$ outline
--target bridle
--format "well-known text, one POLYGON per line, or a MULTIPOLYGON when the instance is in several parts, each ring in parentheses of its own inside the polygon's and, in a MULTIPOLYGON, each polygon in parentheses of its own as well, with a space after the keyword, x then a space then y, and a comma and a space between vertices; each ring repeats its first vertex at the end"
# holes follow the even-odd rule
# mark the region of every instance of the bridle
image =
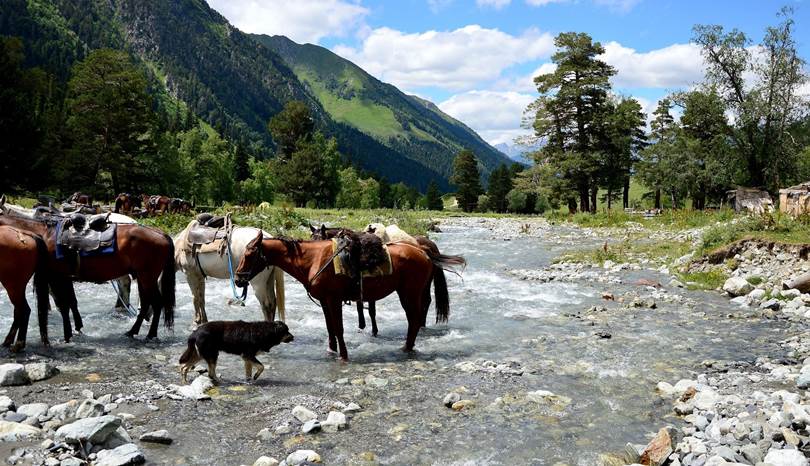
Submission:
MULTIPOLYGON (((268 260, 263 251, 261 245, 261 241, 255 240, 257 243, 255 247, 257 250, 257 256, 249 271, 245 272, 236 272, 235 274, 240 281, 243 280, 247 283, 262 271, 267 269, 270 265, 268 260)), ((246 247, 244 255, 246 257, 249 249, 251 246, 249 243, 246 247)))

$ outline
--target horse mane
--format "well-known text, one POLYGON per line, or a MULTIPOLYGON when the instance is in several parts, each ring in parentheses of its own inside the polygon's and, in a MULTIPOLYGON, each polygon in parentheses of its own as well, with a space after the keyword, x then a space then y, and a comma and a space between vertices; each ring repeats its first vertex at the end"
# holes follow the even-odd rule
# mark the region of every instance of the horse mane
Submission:
POLYGON ((288 254, 298 254, 301 250, 300 246, 301 240, 294 239, 290 237, 286 236, 280 236, 272 238, 282 242, 287 250, 288 254))

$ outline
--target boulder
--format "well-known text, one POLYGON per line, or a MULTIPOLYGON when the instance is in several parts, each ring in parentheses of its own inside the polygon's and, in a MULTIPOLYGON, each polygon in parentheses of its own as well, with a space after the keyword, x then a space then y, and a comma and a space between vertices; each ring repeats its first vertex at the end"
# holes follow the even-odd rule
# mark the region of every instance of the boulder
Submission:
POLYGON ((148 432, 140 436, 139 439, 141 442, 145 442, 165 444, 171 444, 173 441, 167 430, 158 430, 156 431, 148 432))
POLYGON ((330 411, 325 421, 321 423, 321 427, 323 431, 328 432, 336 432, 339 430, 345 429, 347 425, 347 421, 346 416, 342 412, 334 411, 330 411))
POLYGON ((129 443, 110 450, 103 450, 97 453, 97 457, 94 466, 123 466, 141 464, 145 461, 144 455, 135 444, 129 443))
POLYGON ((25 370, 30 380, 34 382, 45 380, 57 375, 59 372, 58 368, 48 363, 40 362, 42 363, 31 363, 25 365, 25 370))
POLYGON ((673 453, 673 440, 670 434, 670 428, 661 428, 658 433, 645 448, 640 457, 639 463, 652 466, 662 466, 667 460, 669 455, 673 453))
POLYGON ((753 290, 754 286, 750 284, 747 280, 741 277, 731 277, 725 281, 723 286, 723 290, 727 292, 732 296, 736 297, 739 296, 743 296, 747 294, 753 290))
POLYGON ((287 466, 296 466, 302 464, 306 462, 313 463, 321 463, 321 457, 315 451, 311 450, 297 450, 286 457, 286 462, 287 466))
POLYGON ((18 413, 24 414, 28 417, 38 418, 47 414, 49 410, 49 406, 44 403, 31 403, 22 405, 17 408, 18 413))
POLYGON ((13 386, 30 384, 30 379, 22 364, 12 363, 8 363, 0 365, 0 386, 13 386))
POLYGON ((70 401, 60 404, 52 406, 48 411, 49 415, 55 418, 63 420, 69 418, 74 417, 77 408, 79 403, 77 400, 70 400, 70 401))
POLYGON ((85 399, 79 406, 76 411, 75 416, 77 418, 82 418, 95 417, 103 415, 105 411, 103 404, 95 400, 91 399, 85 399))
POLYGON ((120 417, 109 415, 87 418, 78 420, 70 424, 65 425, 59 428, 56 433, 58 437, 65 440, 70 443, 76 443, 88 441, 94 444, 101 444, 114 432, 121 426, 122 421, 120 417))
POLYGON ((773 466, 808 466, 808 460, 799 450, 774 450, 769 451, 765 457, 764 462, 773 466))
POLYGON ((39 428, 15 422, 4 421, 0 421, 0 441, 12 441, 29 440, 39 438, 43 432, 39 428))

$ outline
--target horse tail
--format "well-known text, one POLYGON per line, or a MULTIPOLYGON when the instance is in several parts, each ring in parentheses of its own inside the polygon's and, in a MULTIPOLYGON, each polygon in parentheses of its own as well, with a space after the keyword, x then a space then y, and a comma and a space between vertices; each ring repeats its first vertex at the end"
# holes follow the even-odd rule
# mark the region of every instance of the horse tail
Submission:
POLYGON ((168 328, 172 328, 174 321, 175 293, 176 276, 175 275, 176 266, 175 257, 175 248, 173 240, 169 236, 164 233, 163 235, 169 246, 169 251, 164 263, 160 284, 163 303, 164 319, 164 325, 168 328))
POLYGON ((37 301, 37 309, 38 321, 40 328, 40 333, 47 339, 48 312, 50 307, 49 288, 49 278, 48 257, 49 255, 45 241, 39 236, 33 236, 37 247, 37 261, 33 280, 35 293, 37 301))
POLYGON ((285 293, 284 274, 282 269, 278 267, 274 267, 274 282, 275 286, 276 302, 279 317, 281 321, 286 321, 285 293))
POLYGON ((457 273, 452 268, 457 266, 461 266, 462 270, 466 267, 466 259, 460 255, 446 255, 430 249, 422 247, 422 250, 426 252, 432 263, 437 267, 457 273))
POLYGON ((193 334, 187 340, 188 344, 187 348, 181 356, 179 360, 179 364, 184 364, 190 361, 195 356, 196 350, 196 337, 195 333, 191 333, 193 334))
POLYGON ((436 323, 446 323, 449 318, 449 296, 445 274, 443 268, 437 265, 434 265, 434 291, 436 302, 436 323))

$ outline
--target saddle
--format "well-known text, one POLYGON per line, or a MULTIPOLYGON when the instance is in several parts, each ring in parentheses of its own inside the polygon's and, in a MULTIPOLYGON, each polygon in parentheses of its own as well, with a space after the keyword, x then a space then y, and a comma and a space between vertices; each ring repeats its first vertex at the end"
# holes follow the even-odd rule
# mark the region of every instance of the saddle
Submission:
POLYGON ((227 237, 228 232, 224 229, 225 223, 225 216, 214 216, 209 213, 203 213, 197 216, 197 224, 190 229, 187 236, 187 242, 192 245, 205 245, 227 237))
POLYGON ((94 216, 89 222, 82 214, 76 214, 58 222, 56 232, 57 258, 61 259, 71 252, 77 252, 82 256, 89 256, 115 253, 116 244, 116 232, 117 228, 115 224, 108 224, 106 215, 94 216))
POLYGON ((382 242, 380 238, 375 235, 367 233, 360 233, 344 230, 333 239, 333 250, 337 252, 334 262, 335 273, 339 275, 346 275, 358 281, 362 277, 390 275, 393 271, 389 252, 382 242))

